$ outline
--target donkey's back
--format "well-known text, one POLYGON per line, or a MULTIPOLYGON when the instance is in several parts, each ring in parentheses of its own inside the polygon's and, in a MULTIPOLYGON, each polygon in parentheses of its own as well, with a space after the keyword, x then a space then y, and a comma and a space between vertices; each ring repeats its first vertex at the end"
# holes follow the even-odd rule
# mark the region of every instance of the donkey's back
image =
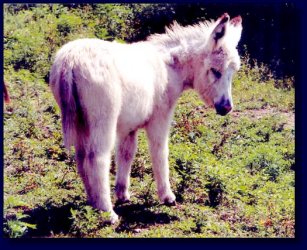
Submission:
POLYGON ((57 54, 50 75, 50 85, 56 100, 61 108, 62 114, 62 121, 65 144, 68 148, 76 143, 75 139, 79 133, 76 129, 81 132, 88 131, 92 124, 97 124, 102 122, 107 123, 111 118, 116 119, 116 125, 120 133, 125 133, 129 130, 131 131, 140 126, 147 120, 152 112, 154 100, 159 97, 166 85, 166 70, 162 60, 151 44, 147 43, 139 43, 127 45, 114 42, 109 42, 97 39, 79 39, 63 46, 57 54))

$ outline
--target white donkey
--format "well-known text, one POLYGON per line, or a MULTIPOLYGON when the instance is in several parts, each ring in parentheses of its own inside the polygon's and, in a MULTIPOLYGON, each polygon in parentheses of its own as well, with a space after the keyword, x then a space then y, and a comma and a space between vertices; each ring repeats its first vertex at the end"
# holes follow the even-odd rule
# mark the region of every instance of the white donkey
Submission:
POLYGON ((65 146, 69 148, 75 145, 78 170, 83 180, 90 204, 99 210, 111 212, 110 223, 116 222, 119 218, 113 210, 110 196, 109 175, 110 162, 112 150, 116 142, 116 156, 117 170, 115 190, 118 202, 129 202, 129 178, 131 166, 137 146, 137 131, 141 128, 145 129, 148 137, 154 176, 156 181, 160 202, 167 204, 175 204, 175 196, 171 189, 169 179, 168 150, 168 137, 170 125, 176 101, 184 90, 191 88, 196 90, 204 101, 210 106, 215 108, 218 114, 225 115, 232 110, 231 84, 233 73, 239 69, 240 60, 236 47, 240 39, 242 30, 242 20, 240 16, 230 19, 229 14, 224 14, 217 21, 203 22, 193 26, 183 27, 176 23, 166 30, 166 34, 158 34, 150 36, 146 41, 129 44, 122 44, 94 39, 82 39, 71 42, 62 47, 57 54, 50 75, 50 86, 62 113, 62 124, 65 146))

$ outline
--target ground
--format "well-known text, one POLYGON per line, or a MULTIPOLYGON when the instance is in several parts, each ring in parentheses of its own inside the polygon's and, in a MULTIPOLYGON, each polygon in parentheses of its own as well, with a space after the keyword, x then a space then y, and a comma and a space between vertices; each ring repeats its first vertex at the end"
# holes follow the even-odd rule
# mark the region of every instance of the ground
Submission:
MULTIPOLYGON (((81 180, 76 171, 74 152, 69 153, 64 149, 61 132, 59 110, 46 83, 25 70, 4 72, 8 81, 12 102, 4 107, 4 231, 6 237, 294 237, 294 175, 295 169, 294 146, 294 88, 279 88, 279 82, 273 78, 262 80, 261 71, 243 67, 235 79, 233 85, 234 111, 225 117, 217 116, 213 110, 207 108, 193 91, 185 92, 178 102, 170 135, 170 165, 171 185, 177 197, 177 206, 169 207, 159 204, 153 179, 145 135, 142 131, 139 136, 139 147, 132 168, 131 190, 132 198, 130 203, 115 206, 115 210, 120 216, 120 222, 115 225, 106 225, 103 220, 109 215, 93 210, 87 203, 81 180)), ((116 168, 113 160, 111 170, 111 183, 113 191, 116 168)))

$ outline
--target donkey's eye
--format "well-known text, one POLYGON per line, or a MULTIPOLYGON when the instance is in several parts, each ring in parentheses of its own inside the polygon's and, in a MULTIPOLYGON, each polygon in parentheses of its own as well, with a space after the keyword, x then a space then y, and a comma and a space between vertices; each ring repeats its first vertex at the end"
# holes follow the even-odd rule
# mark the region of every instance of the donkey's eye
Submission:
POLYGON ((211 71, 217 79, 221 78, 222 74, 217 70, 213 68, 211 68, 211 71))

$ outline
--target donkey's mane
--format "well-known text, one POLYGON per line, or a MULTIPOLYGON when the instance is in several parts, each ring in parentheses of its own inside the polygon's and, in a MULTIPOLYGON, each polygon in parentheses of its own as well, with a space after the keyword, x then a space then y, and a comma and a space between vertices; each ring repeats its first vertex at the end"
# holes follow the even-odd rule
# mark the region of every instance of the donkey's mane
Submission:
POLYGON ((147 40, 155 44, 159 44, 165 46, 171 47, 179 44, 186 43, 191 44, 204 43, 212 31, 214 27, 215 21, 212 20, 208 21, 204 21, 197 24, 186 26, 182 26, 175 21, 168 27, 166 27, 165 33, 161 34, 154 34, 149 36, 147 40))

